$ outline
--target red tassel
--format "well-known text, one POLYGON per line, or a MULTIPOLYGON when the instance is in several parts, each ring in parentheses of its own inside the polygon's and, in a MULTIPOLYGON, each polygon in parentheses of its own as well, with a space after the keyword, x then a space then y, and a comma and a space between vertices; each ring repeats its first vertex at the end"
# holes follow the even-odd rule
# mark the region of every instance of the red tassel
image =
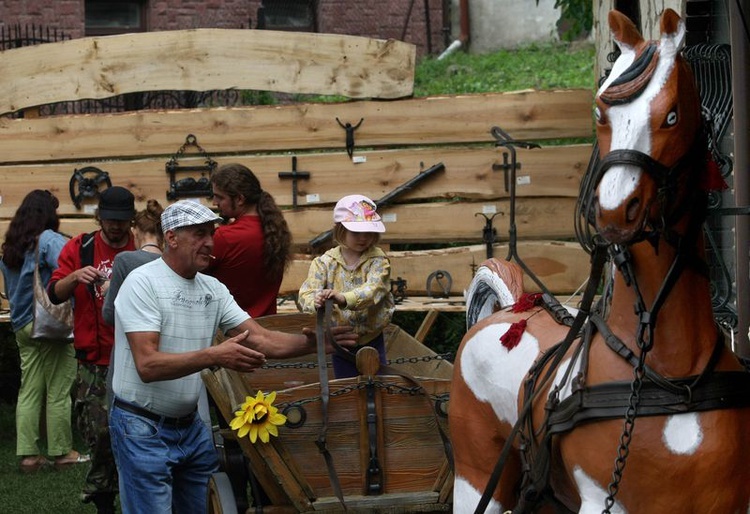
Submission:
POLYGON ((531 309, 536 306, 540 305, 542 298, 542 293, 523 293, 516 303, 512 307, 510 311, 516 313, 521 312, 525 312, 531 309))
POLYGON ((714 159, 709 155, 706 172, 701 178, 701 188, 705 191, 721 191, 727 189, 728 185, 722 176, 718 165, 714 159))
POLYGON ((518 322, 512 323, 509 329, 500 337, 500 341, 503 346, 509 350, 511 350, 518 345, 522 336, 525 331, 527 324, 526 320, 523 319, 518 322))

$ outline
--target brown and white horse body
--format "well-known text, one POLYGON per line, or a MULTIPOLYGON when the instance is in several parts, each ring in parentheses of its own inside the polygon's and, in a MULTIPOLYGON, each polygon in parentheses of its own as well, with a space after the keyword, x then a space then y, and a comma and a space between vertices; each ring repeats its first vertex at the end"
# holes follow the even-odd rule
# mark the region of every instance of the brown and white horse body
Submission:
MULTIPOLYGON (((655 303, 679 251, 666 234, 690 242, 691 261, 683 269, 661 305, 648 338, 652 344, 644 363, 664 378, 698 376, 707 367, 719 335, 713 316, 707 275, 696 262, 704 260, 703 238, 697 232, 692 239, 686 236, 702 211, 694 192, 706 166, 702 154, 695 152, 701 121, 699 96, 688 65, 680 56, 685 34, 684 23, 674 11, 666 10, 661 21, 662 36, 654 50, 625 16, 613 11, 608 20, 621 54, 596 96, 597 134, 602 159, 615 150, 637 150, 678 175, 668 188, 638 161, 610 162, 600 177, 594 200, 594 215, 597 231, 606 241, 629 249, 637 291, 620 272, 615 272, 606 325, 635 356, 641 352, 643 318, 633 308, 639 300, 649 309, 655 303)), ((519 289, 508 283, 500 295, 503 309, 487 315, 469 329, 458 351, 455 363, 449 417, 455 464, 454 513, 474 512, 502 449, 518 419, 522 401, 522 387, 530 369, 543 353, 565 338, 567 330, 540 308, 513 313, 506 308, 520 297, 519 289), (504 344, 500 339, 513 323, 526 321, 526 328, 517 344, 504 344)), ((635 418, 622 476, 610 512, 635 514, 680 513, 750 513, 750 408, 737 408, 635 418)), ((603 512, 624 427, 624 418, 584 423, 554 438, 549 482, 557 500, 571 512, 588 513, 603 512)), ((571 380, 580 370, 585 372, 586 385, 633 381, 634 366, 612 351, 597 332, 593 337, 584 370, 581 357, 565 356, 531 410, 534 428, 542 427, 548 390, 557 386, 561 400, 571 394, 571 380)), ((521 454, 517 438, 486 513, 500 513, 516 507, 522 474, 521 454)), ((714 368, 718 371, 744 370, 734 353, 724 348, 714 368)), ((505 266, 496 261, 486 266, 505 266)))

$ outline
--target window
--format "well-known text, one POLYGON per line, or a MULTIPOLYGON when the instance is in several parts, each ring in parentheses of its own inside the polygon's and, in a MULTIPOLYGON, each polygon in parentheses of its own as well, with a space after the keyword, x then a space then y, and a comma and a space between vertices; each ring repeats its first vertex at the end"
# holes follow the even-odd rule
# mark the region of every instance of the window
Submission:
POLYGON ((315 0, 264 0, 258 10, 258 29, 316 32, 317 30, 315 0))
POLYGON ((138 1, 85 0, 85 24, 86 36, 108 35, 132 32, 146 32, 145 9, 145 2, 138 1))

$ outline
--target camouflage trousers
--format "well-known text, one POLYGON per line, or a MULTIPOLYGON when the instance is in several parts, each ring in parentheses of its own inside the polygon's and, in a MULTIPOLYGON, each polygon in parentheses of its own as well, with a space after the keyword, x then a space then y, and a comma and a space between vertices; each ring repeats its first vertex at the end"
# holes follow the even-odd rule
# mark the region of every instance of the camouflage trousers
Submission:
POLYGON ((83 487, 83 498, 85 502, 97 493, 118 493, 118 476, 114 458, 111 448, 108 419, 107 375, 108 367, 79 362, 75 385, 75 392, 74 411, 77 427, 84 441, 88 445, 91 457, 91 465, 83 487))

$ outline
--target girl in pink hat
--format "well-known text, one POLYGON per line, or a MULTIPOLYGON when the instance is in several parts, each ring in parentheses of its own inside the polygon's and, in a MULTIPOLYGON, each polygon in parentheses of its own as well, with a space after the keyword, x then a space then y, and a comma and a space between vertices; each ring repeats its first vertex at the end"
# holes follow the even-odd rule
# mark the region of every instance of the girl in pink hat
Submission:
MULTIPOLYGON (((390 262, 382 249, 376 246, 386 229, 376 210, 376 204, 370 199, 362 195, 349 195, 338 201, 335 207, 333 218, 334 223, 333 236, 338 245, 313 260, 306 279, 299 290, 298 302, 302 311, 312 313, 323 306, 327 299, 331 299, 336 307, 332 315, 332 322, 336 325, 351 325, 358 335, 360 347, 366 345, 376 348, 380 355, 381 364, 386 364, 383 330, 390 322, 395 306, 390 284, 390 262)), ((353 356, 358 347, 354 347, 351 353, 333 353, 332 360, 335 378, 353 377, 358 375, 353 356)))

